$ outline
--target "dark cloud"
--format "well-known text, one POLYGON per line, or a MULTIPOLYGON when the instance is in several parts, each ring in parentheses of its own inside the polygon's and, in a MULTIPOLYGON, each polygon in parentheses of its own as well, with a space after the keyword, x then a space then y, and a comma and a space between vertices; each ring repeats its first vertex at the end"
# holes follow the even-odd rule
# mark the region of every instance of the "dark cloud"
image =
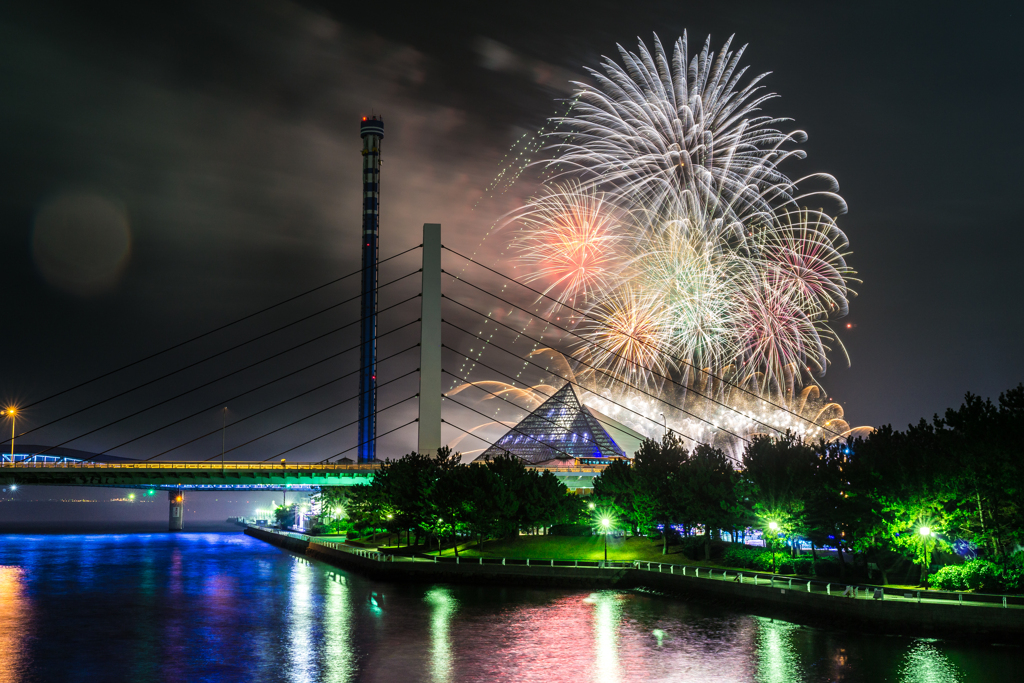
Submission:
MULTIPOLYGON (((772 71, 767 84, 784 97, 770 106, 810 133, 809 158, 788 170, 795 176, 825 169, 837 176, 852 210, 840 220, 854 251, 851 261, 865 279, 843 334, 854 368, 832 367, 824 381, 856 424, 905 423, 957 403, 966 390, 989 396, 1024 379, 1018 259, 1024 237, 1012 199, 1020 180, 1016 122, 1021 64, 1014 11, 969 12, 958 5, 843 6, 679 3, 529 3, 489 8, 476 3, 387 5, 271 0, 259 3, 24 3, 0 9, 0 238, 13 291, 4 305, 18 335, 6 336, 2 375, 7 398, 29 401, 359 267, 359 116, 373 111, 385 117, 382 223, 384 257, 417 244, 423 222, 442 222, 446 241, 492 265, 501 258, 503 239, 491 233, 496 220, 521 202, 532 187, 528 177, 504 194, 480 201, 511 145, 527 131, 537 131, 585 68, 656 30, 667 40, 688 29, 693 42, 711 33, 716 45, 735 32, 753 72, 772 71), (50 284, 32 263, 32 223, 49 198, 70 188, 83 188, 122 204, 131 220, 132 253, 112 290, 83 301, 50 284)), ((144 428, 135 423, 81 448, 117 443, 144 428)), ((413 415, 408 404, 388 418, 398 424, 413 415)), ((192 396, 182 402, 179 414, 204 403, 192 396)), ((472 305, 487 306, 481 294, 463 293, 472 305)), ((331 413, 317 428, 349 418, 331 413)), ((381 403, 402 397, 397 387, 381 403)))

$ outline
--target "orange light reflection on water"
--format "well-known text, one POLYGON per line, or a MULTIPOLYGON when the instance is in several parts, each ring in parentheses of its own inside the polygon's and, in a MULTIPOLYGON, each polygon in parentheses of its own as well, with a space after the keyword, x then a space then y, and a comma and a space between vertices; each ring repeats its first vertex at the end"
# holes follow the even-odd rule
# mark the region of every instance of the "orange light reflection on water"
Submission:
POLYGON ((21 567, 0 566, 0 683, 12 683, 23 680, 27 669, 28 660, 27 643, 31 628, 31 607, 27 594, 24 578, 24 571, 21 567))

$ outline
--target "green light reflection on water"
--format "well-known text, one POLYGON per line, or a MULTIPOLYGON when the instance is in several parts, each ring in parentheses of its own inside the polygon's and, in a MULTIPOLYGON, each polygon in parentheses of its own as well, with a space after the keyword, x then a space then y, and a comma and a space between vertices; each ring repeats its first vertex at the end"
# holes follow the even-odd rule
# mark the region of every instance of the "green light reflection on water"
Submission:
POLYGON ((919 640, 914 642, 904 659, 900 671, 899 683, 960 683, 964 680, 955 665, 929 640, 919 640))
POLYGON ((789 683, 806 679, 800 665, 798 655, 792 641, 794 632, 800 627, 791 623, 754 616, 758 630, 756 638, 757 668, 757 682, 762 683, 789 683))
POLYGON ((332 683, 347 683, 355 679, 356 654, 351 639, 352 601, 346 577, 330 572, 327 577, 325 589, 326 596, 324 629, 326 638, 325 646, 326 672, 326 680, 332 683))
POLYGON ((288 608, 288 657, 290 661, 289 680, 302 682, 313 681, 315 676, 315 660, 311 642, 314 629, 314 612, 311 593, 312 583, 312 569, 305 560, 293 557, 288 608))
POLYGON ((618 594, 613 592, 603 592, 590 595, 585 601, 594 605, 593 622, 595 657, 595 673, 594 680, 604 683, 618 683, 620 679, 620 667, 618 653, 618 629, 622 609, 618 594))
POLYGON ((435 587, 426 594, 424 599, 432 607, 430 620, 431 652, 431 680, 435 683, 447 683, 451 677, 452 653, 450 637, 450 626, 451 620, 457 608, 457 604, 449 589, 442 587, 435 587))

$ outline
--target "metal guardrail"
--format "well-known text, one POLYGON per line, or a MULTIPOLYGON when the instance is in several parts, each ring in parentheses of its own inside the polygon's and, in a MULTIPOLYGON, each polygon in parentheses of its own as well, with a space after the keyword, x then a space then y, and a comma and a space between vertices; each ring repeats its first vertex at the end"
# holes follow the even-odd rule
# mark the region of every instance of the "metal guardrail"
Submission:
POLYGON ((830 595, 855 599, 888 600, 956 606, 970 605, 1024 608, 1024 596, 924 590, 911 590, 873 585, 849 584, 843 582, 825 581, 762 573, 720 569, 690 565, 678 565, 663 563, 635 561, 635 566, 638 570, 666 573, 677 574, 712 580, 722 580, 753 584, 773 588, 830 595))
MULTIPOLYGON (((987 606, 1024 609, 1024 596, 902 589, 889 587, 805 579, 789 576, 713 568, 704 566, 638 561, 577 560, 446 557, 416 553, 409 558, 431 561, 435 563, 540 567, 631 569, 710 580, 730 581, 779 589, 821 594, 851 599, 911 602, 955 606, 987 606)), ((392 554, 349 546, 342 542, 321 540, 307 535, 263 527, 248 525, 254 528, 296 538, 368 559, 384 562, 394 562, 396 557, 392 554)))

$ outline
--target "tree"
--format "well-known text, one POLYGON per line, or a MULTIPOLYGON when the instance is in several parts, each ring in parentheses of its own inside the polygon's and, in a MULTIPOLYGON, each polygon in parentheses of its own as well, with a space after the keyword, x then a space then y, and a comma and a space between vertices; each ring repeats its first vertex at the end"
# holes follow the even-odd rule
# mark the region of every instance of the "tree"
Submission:
POLYGON ((633 508, 637 523, 642 531, 649 532, 659 521, 662 526, 663 554, 667 553, 668 537, 672 522, 677 519, 679 510, 678 499, 675 490, 675 479, 678 471, 688 459, 689 455, 680 437, 674 432, 667 432, 660 443, 650 439, 645 439, 636 453, 633 463, 633 508))
POLYGON ((599 476, 594 479, 594 488, 593 497, 598 504, 610 510, 620 519, 629 521, 635 532, 639 532, 639 525, 634 506, 635 485, 633 469, 627 461, 617 460, 609 464, 599 476))
POLYGON ((945 469, 939 436, 933 426, 922 420, 918 425, 910 426, 906 432, 899 432, 888 426, 877 429, 866 439, 852 443, 853 456, 850 462, 851 489, 861 498, 854 536, 854 548, 879 557, 884 582, 888 582, 888 574, 905 561, 919 564, 922 583, 926 581, 931 550, 930 541, 924 543, 919 531, 923 526, 936 533, 947 531, 950 487, 944 477, 936 475, 945 469), (896 563, 886 562, 886 552, 895 555, 896 563))
POLYGON ((851 486, 849 478, 851 448, 846 442, 836 441, 828 443, 820 441, 816 448, 819 457, 811 464, 810 484, 804 497, 804 534, 811 544, 813 574, 818 575, 817 549, 827 545, 842 550, 850 550, 853 542, 852 528, 850 521, 855 506, 851 503, 851 486))
MULTIPOLYGON (((773 521, 783 535, 792 537, 806 532, 805 504, 812 482, 811 474, 817 457, 814 449, 790 433, 777 437, 755 436, 745 449, 743 456, 744 496, 751 512, 759 520, 763 534, 773 521)), ((772 531, 773 539, 777 532, 772 531)))
POLYGON ((318 512, 315 519, 314 526, 319 528, 337 532, 342 519, 346 516, 346 507, 348 499, 348 487, 336 486, 325 486, 311 498, 315 501, 318 512))
POLYGON ((509 538, 517 534, 521 526, 520 521, 523 514, 521 510, 528 485, 527 471, 522 460, 509 454, 500 454, 482 465, 494 476, 494 484, 492 506, 494 535, 501 538, 509 538))
POLYGON ((739 514, 737 502, 737 484, 740 477, 721 450, 707 445, 699 445, 680 466, 675 480, 682 505, 693 520, 704 527, 704 560, 711 560, 711 530, 718 528, 734 528, 739 514))

